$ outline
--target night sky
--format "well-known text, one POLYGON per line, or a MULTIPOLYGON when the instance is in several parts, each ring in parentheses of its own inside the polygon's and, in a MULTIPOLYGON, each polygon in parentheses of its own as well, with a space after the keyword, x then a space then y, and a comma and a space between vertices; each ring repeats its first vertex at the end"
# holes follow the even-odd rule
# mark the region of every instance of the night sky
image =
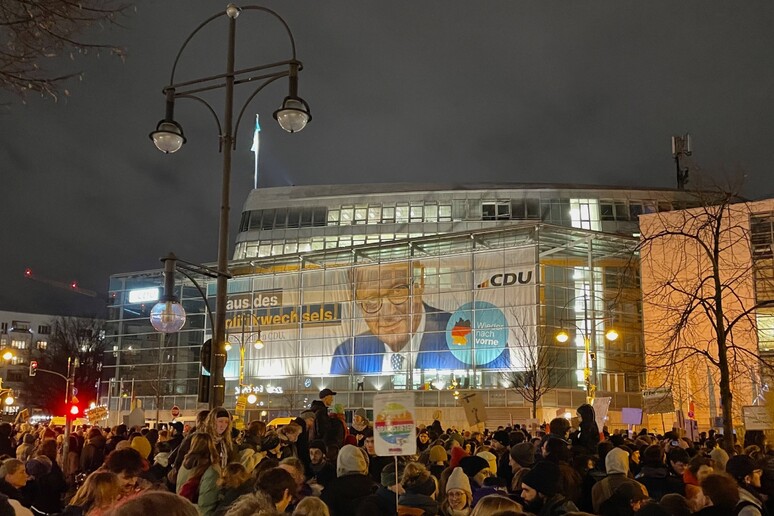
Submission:
MULTIPOLYGON (((231 234, 232 243, 242 206, 253 184, 252 121, 256 112, 262 119, 260 186, 374 182, 551 182, 648 187, 676 186, 669 136, 690 132, 693 139, 693 164, 718 175, 747 174, 744 193, 754 199, 774 196, 774 2, 706 0, 681 2, 564 1, 299 1, 262 3, 280 13, 290 25, 304 69, 300 74, 300 94, 310 105, 314 119, 303 132, 291 135, 281 130, 270 116, 287 93, 286 80, 269 86, 251 103, 238 137, 233 168, 231 234)), ((192 262, 215 262, 216 255, 221 169, 216 127, 209 113, 195 102, 178 101, 175 114, 189 141, 176 155, 162 155, 147 137, 164 114, 163 87, 167 84, 174 58, 184 39, 201 21, 225 8, 225 2, 209 0, 145 0, 120 20, 123 26, 93 32, 88 38, 126 47, 127 59, 92 54, 64 60, 69 69, 85 72, 83 80, 66 84, 72 95, 58 101, 30 97, 26 105, 5 94, 0 101, 2 192, 0 309, 53 314, 101 313, 110 274, 159 268, 158 258, 170 251, 192 262), (76 279, 81 287, 101 293, 95 299, 22 278, 25 266, 41 277, 64 282, 76 279)), ((264 15, 244 11, 238 21, 237 68, 288 59, 290 47, 278 24, 264 15)), ((176 78, 183 81, 225 71, 226 24, 221 21, 198 35, 183 55, 176 78)), ((237 109, 253 89, 244 85, 237 88, 237 109)), ((217 93, 212 104, 222 112, 222 93, 217 93)))

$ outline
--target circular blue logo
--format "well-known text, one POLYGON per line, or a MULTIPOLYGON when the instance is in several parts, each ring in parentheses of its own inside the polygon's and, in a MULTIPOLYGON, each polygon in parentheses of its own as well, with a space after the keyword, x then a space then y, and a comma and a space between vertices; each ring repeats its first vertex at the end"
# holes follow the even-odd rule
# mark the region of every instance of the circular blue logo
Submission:
POLYGON ((507 344, 508 330, 505 317, 502 311, 493 304, 482 301, 475 301, 463 305, 453 313, 447 325, 446 332, 447 346, 456 358, 464 363, 483 367, 501 356, 507 344))

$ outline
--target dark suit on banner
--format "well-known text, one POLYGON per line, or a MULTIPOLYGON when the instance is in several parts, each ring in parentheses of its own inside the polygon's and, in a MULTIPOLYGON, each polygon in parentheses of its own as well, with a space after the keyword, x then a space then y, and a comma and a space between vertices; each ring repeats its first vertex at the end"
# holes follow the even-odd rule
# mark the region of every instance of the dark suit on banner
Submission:
MULTIPOLYGON (((423 303, 425 314, 425 325, 420 344, 419 353, 416 355, 414 369, 468 369, 472 366, 461 361, 449 350, 446 337, 446 330, 451 314, 423 303)), ((372 332, 367 332, 341 343, 335 350, 331 367, 331 374, 375 374, 382 373, 382 367, 385 350, 385 344, 372 332)), ((505 368, 509 366, 507 348, 496 359, 487 364, 476 364, 480 367, 499 368, 505 368)))

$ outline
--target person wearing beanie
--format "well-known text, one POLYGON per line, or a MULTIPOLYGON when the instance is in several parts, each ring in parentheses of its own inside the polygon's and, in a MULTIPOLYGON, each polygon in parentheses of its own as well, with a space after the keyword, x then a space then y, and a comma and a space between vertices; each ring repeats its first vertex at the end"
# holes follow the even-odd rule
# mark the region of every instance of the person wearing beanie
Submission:
POLYGON ((444 447, 439 445, 433 445, 429 451, 429 469, 431 473, 436 479, 440 480, 442 474, 447 465, 447 460, 448 458, 447 453, 444 447))
POLYGON ((411 462, 406 465, 401 482, 405 491, 403 495, 400 496, 398 504, 398 513, 413 516, 436 516, 438 513, 438 504, 435 499, 437 492, 437 484, 435 479, 426 468, 423 464, 411 462))
POLYGON ((204 429, 212 438, 219 455, 220 461, 220 468, 223 469, 231 462, 238 462, 239 460, 237 447, 232 438, 232 421, 230 413, 224 407, 215 407, 210 412, 204 422, 204 429))
POLYGON ((557 491, 559 487, 559 477, 560 473, 558 464, 548 461, 540 461, 530 471, 525 474, 522 480, 522 498, 525 503, 525 509, 533 513, 537 516, 555 516, 562 515, 568 512, 578 510, 573 502, 557 491))
POLYGON ((405 490, 400 482, 404 472, 405 467, 403 463, 399 461, 398 466, 397 477, 395 464, 392 463, 385 465, 381 471, 381 479, 380 484, 375 492, 364 499, 360 505, 355 516, 367 516, 390 515, 397 514, 396 495, 401 495, 405 493, 405 490))
POLYGON ((710 451, 710 458, 713 460, 714 464, 713 468, 716 473, 721 473, 725 471, 726 467, 729 457, 728 453, 724 449, 717 447, 710 451))
POLYGON ((459 462, 460 462, 462 458, 469 456, 469 455, 462 447, 454 446, 449 450, 450 459, 449 466, 452 468, 459 466, 459 462))
POLYGON ((142 436, 136 436, 131 440, 130 447, 138 451, 143 458, 150 461, 151 457, 152 449, 151 445, 147 438, 142 436))
POLYGON ((309 443, 310 469, 310 473, 308 477, 308 483, 311 485, 317 485, 323 488, 332 480, 336 478, 336 467, 328 461, 326 455, 327 448, 325 444, 322 440, 314 440, 309 443))
POLYGON ((449 433, 449 438, 446 443, 446 446, 450 449, 453 447, 463 447, 464 443, 464 439, 463 436, 456 432, 449 433))
POLYGON ((632 484, 624 483, 618 487, 610 498, 603 503, 600 509, 600 516, 634 516, 644 505, 648 497, 643 494, 641 490, 632 484))
MULTIPOLYGON (((484 481, 489 477, 493 476, 488 461, 482 457, 476 456, 468 456, 460 460, 459 466, 469 478, 473 495, 472 507, 474 507, 479 498, 487 494, 491 494, 490 490, 484 488, 484 481)), ((444 488, 447 486, 444 483, 444 488)))
POLYGON ((416 440, 417 450, 417 454, 420 454, 426 450, 430 447, 430 437, 428 431, 425 429, 421 429, 417 434, 416 440))
POLYGON ((491 475, 490 465, 487 460, 479 456, 469 456, 461 459, 459 465, 467 476, 474 482, 472 483, 479 487, 483 485, 483 479, 491 475))
POLYGON ((363 449, 353 445, 345 445, 339 450, 336 467, 337 477, 329 482, 320 498, 329 506, 332 516, 350 516, 356 513, 360 503, 376 489, 376 484, 369 475, 369 466, 368 455, 363 449))
POLYGON ((497 475, 498 468, 497 467, 497 459, 496 455, 491 452, 487 451, 483 451, 476 454, 476 456, 483 458, 488 462, 490 471, 493 475, 497 475))
POLYGON ((744 506, 737 514, 751 515, 766 514, 763 508, 763 503, 759 495, 759 491, 761 487, 762 468, 750 457, 746 455, 736 455, 728 460, 726 467, 726 472, 735 479, 739 487, 739 505, 736 507, 744 506))
POLYGON ((530 442, 522 442, 511 447, 508 456, 510 469, 512 473, 512 477, 510 485, 510 491, 516 495, 520 495, 522 488, 522 483, 523 477, 535 463, 535 446, 530 442))
POLYGON ((594 484, 591 491, 591 499, 594 513, 599 513, 602 504, 611 497, 617 488, 624 483, 629 483, 640 489, 647 498, 649 496, 648 491, 645 486, 636 481, 629 478, 629 457, 627 452, 620 448, 613 448, 605 457, 605 465, 607 476, 594 484))
POLYGON ((267 432, 264 436, 261 442, 261 452, 265 453, 267 456, 281 461, 281 452, 282 442, 279 436, 276 432, 267 432))
POLYGON ((461 467, 456 467, 452 472, 447 481, 445 490, 446 496, 440 507, 440 513, 444 516, 468 516, 472 510, 472 505, 473 495, 469 479, 461 467))

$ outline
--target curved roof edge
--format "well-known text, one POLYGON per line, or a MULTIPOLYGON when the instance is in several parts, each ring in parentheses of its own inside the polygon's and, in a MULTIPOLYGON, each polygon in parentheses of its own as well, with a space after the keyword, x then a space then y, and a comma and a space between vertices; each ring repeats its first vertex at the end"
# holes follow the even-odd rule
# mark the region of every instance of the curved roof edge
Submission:
POLYGON ((288 198, 321 197, 334 197, 360 194, 364 195, 419 192, 436 192, 521 189, 526 190, 602 190, 669 192, 683 195, 689 191, 672 188, 656 187, 637 187, 617 185, 604 185, 557 183, 510 183, 506 182, 488 183, 401 183, 365 183, 310 185, 301 185, 270 187, 262 187, 251 191, 249 196, 262 195, 288 198))

